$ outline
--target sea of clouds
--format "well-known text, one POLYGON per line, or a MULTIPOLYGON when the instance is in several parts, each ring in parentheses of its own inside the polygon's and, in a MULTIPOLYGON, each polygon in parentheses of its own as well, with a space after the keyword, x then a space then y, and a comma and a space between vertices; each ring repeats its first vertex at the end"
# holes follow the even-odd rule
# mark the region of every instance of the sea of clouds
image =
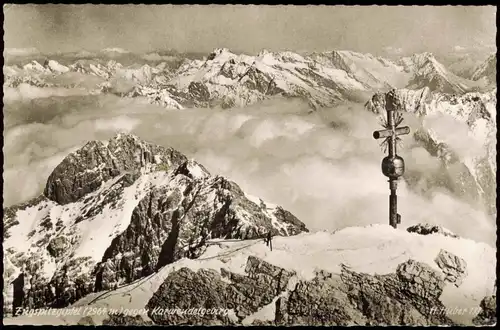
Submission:
MULTIPOLYGON (((151 105, 142 99, 119 98, 112 95, 81 95, 80 90, 24 89, 9 90, 10 97, 4 98, 4 207, 27 200, 41 193, 52 170, 68 154, 90 140, 105 140, 120 132, 130 132, 145 140, 166 146, 171 146, 204 165, 213 174, 224 175, 239 184, 243 190, 268 202, 281 205, 299 218, 312 230, 333 230, 348 226, 388 222, 388 182, 381 172, 380 164, 384 154, 372 136, 373 130, 380 129, 378 119, 359 104, 347 104, 311 113, 306 104, 297 100, 271 100, 242 109, 197 109, 171 110, 151 105)), ((420 222, 443 225, 461 236, 495 244, 495 219, 463 200, 456 197, 433 179, 442 169, 438 161, 409 136, 403 137, 401 155, 405 158, 409 179, 399 183, 398 209, 405 227, 420 222)), ((454 143, 460 144, 459 137, 451 132, 441 132, 454 125, 444 125, 439 133, 453 135, 454 143)), ((419 126, 419 120, 407 116, 406 122, 414 130, 419 126)))

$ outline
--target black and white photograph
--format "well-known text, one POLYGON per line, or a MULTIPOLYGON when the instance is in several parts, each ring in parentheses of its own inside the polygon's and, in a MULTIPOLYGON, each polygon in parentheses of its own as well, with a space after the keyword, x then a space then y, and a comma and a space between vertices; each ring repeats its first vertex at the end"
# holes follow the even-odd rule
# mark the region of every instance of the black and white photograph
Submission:
POLYGON ((492 326, 496 324, 496 220, 497 158, 496 6, 207 5, 87 4, 3 4, 3 325, 68 325, 337 326, 492 326))

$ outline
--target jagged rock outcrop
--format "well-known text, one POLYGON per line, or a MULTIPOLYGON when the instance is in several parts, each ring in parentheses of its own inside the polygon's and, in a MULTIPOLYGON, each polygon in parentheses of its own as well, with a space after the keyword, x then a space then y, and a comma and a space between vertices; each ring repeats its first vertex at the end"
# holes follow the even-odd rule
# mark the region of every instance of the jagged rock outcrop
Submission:
POLYGON ((97 268, 96 285, 99 290, 111 288, 119 282, 129 282, 147 275, 158 269, 183 257, 196 258, 204 251, 206 239, 213 238, 255 239, 262 236, 262 232, 270 232, 274 235, 294 235, 307 230, 294 216, 278 208, 267 217, 267 210, 245 198, 244 194, 237 185, 221 177, 217 177, 201 182, 188 178, 188 169, 182 165, 176 172, 179 176, 172 185, 153 190, 141 200, 132 213, 131 222, 128 228, 114 239, 104 254, 103 261, 97 268), (273 216, 282 226, 274 227, 270 220, 273 216), (214 209, 213 205, 220 205, 214 209))
MULTIPOLYGON (((77 323, 77 325, 90 326, 95 326, 95 324, 92 318, 92 317, 87 315, 87 316, 82 317, 77 323)), ((130 323, 132 323, 131 321, 130 323)))
POLYGON ((13 279, 23 266, 28 274, 24 303, 27 308, 67 306, 90 292, 113 288, 151 274, 162 267, 181 258, 195 258, 204 251, 206 239, 220 238, 249 239, 257 238, 268 232, 274 235, 294 235, 307 230, 302 222, 279 206, 267 204, 258 198, 245 194, 236 183, 219 176, 212 176, 204 167, 175 150, 155 145, 128 134, 119 134, 107 142, 92 141, 67 157, 54 170, 47 182, 44 196, 6 210, 5 250, 10 274, 13 279), (21 239, 27 243, 21 246, 17 243, 21 239))
POLYGON ((472 75, 471 79, 475 81, 482 79, 485 79, 487 84, 496 85, 496 54, 491 54, 486 60, 475 69, 472 75))
POLYGON ((91 141, 75 152, 69 155, 56 167, 47 180, 44 195, 50 199, 62 205, 77 201, 81 197, 97 190, 102 183, 115 177, 124 172, 134 173, 149 165, 161 162, 174 167, 179 165, 187 160, 185 156, 171 148, 166 148, 141 141, 132 135, 119 135, 107 145, 99 141, 91 141))
POLYGON ((412 89, 420 89, 426 87, 433 91, 450 94, 456 93, 461 94, 471 90, 466 79, 459 77, 449 71, 440 63, 436 59, 432 53, 427 52, 419 54, 415 54, 408 58, 402 58, 399 63, 406 67, 406 70, 412 72, 413 74, 406 87, 412 89))
POLYGON ((487 326, 495 325, 497 321, 496 310, 496 295, 492 295, 484 298, 480 303, 481 311, 474 319, 473 322, 477 325, 483 325, 481 326, 489 325, 487 326))
POLYGON ((248 276, 238 275, 221 269, 221 274, 214 270, 201 269, 196 272, 184 267, 170 275, 146 305, 149 310, 148 316, 157 324, 165 325, 172 324, 238 324, 262 307, 275 301, 275 315, 272 321, 258 320, 252 324, 305 325, 449 325, 454 324, 447 316, 432 312, 444 307, 439 298, 443 290, 444 282, 440 274, 426 265, 411 259, 399 265, 395 274, 383 275, 371 275, 355 272, 343 267, 340 275, 320 271, 312 281, 298 281, 294 286, 290 281, 294 274, 253 257, 248 258, 246 270, 248 276), (232 310, 226 315, 216 315, 196 316, 161 312, 175 308, 216 308, 222 310, 232 310))
POLYGON ((445 281, 452 283, 456 286, 459 287, 462 283, 465 277, 468 275, 467 270, 467 263, 463 259, 444 250, 441 250, 439 254, 435 260, 436 263, 445 275, 445 281))
POLYGON ((222 268, 220 274, 214 270, 204 269, 195 272, 187 268, 183 268, 171 274, 160 287, 150 300, 147 305, 149 311, 148 316, 157 324, 165 325, 178 324, 236 324, 262 307, 271 303, 276 295, 278 295, 286 289, 288 282, 294 273, 275 266, 255 257, 249 257, 245 268, 246 276, 230 272, 222 268), (162 311, 173 310, 177 308, 187 310, 194 308, 204 308, 219 311, 211 314, 201 315, 191 315, 179 313, 166 313, 162 311), (231 309, 231 313, 224 312, 231 309))
MULTIPOLYGON (((149 326, 154 324, 150 321, 146 321, 139 315, 133 316, 122 314, 109 314, 108 318, 103 321, 103 325, 118 326, 149 326)), ((82 324, 85 325, 93 325, 90 323, 88 324, 82 324)))
POLYGON ((437 225, 433 225, 425 223, 426 224, 419 224, 411 226, 407 228, 407 231, 411 233, 416 233, 422 235, 439 234, 456 238, 460 237, 449 231, 449 230, 437 225))
POLYGON ((413 260, 409 260, 399 265, 395 274, 381 275, 371 275, 353 272, 344 267, 340 276, 332 274, 323 273, 310 282, 299 283, 294 291, 290 292, 287 302, 280 301, 280 314, 279 318, 288 324, 311 325, 412 325, 453 324, 451 320, 442 315, 434 315, 431 308, 443 306, 439 299, 445 284, 439 274, 426 265, 413 260))

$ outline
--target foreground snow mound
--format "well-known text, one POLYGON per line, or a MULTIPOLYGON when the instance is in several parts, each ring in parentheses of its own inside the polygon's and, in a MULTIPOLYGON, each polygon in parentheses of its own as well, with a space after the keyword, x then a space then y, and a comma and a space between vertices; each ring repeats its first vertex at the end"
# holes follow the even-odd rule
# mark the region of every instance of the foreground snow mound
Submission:
MULTIPOLYGON (((415 139, 433 156, 437 156, 450 173, 456 173, 455 177, 461 177, 460 181, 449 177, 440 178, 442 182, 447 182, 449 190, 470 200, 475 201, 486 209, 489 214, 496 214, 496 119, 496 88, 492 91, 484 93, 471 92, 460 96, 433 92, 428 87, 420 90, 399 89, 393 91, 400 110, 413 114, 421 120, 420 126, 412 132, 415 139), (464 147, 464 140, 469 144, 464 147)), ((385 101, 387 93, 376 93, 366 105, 367 110, 381 115, 385 114, 385 101)))
POLYGON ((272 252, 262 240, 247 241, 215 240, 198 259, 181 259, 136 282, 105 293, 91 294, 72 305, 73 314, 58 317, 25 315, 4 320, 6 324, 210 324, 244 324, 374 325, 391 324, 397 325, 472 324, 493 318, 488 297, 493 294, 496 280, 496 251, 486 244, 440 234, 422 235, 384 225, 345 228, 332 234, 327 232, 305 233, 294 236, 273 238, 272 252), (461 259, 467 270, 459 287, 448 279, 450 267, 443 267, 443 252, 461 259), (184 311, 200 307, 226 312, 216 314, 190 314, 184 311), (97 316, 92 310, 102 311, 97 316))
MULTIPOLYGON (((25 283, 23 307, 66 306, 90 292, 112 288, 148 275, 165 265, 184 257, 195 258, 204 251, 207 239, 221 238, 252 239, 269 232, 273 235, 294 235, 307 230, 304 224, 286 210, 244 193, 237 184, 219 176, 212 176, 204 167, 175 150, 148 143, 133 135, 119 134, 107 142, 93 141, 66 157, 54 170, 48 179, 44 194, 26 203, 5 209, 4 228, 5 267, 9 275, 4 278, 4 295, 16 295, 10 282, 16 279, 25 283)), ((13 307, 8 301, 4 306, 13 307)))

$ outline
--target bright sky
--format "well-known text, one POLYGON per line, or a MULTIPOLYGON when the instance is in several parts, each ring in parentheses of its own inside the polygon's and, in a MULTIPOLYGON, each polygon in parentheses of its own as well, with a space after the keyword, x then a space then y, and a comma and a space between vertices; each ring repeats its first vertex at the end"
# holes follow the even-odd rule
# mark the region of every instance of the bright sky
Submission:
POLYGON ((141 5, 13 5, 4 5, 5 21, 5 33, 4 40, 6 48, 37 48, 43 52, 85 50, 94 50, 110 47, 118 47, 137 52, 150 51, 160 49, 175 49, 179 51, 209 51, 217 47, 227 47, 234 51, 254 53, 262 49, 306 51, 341 49, 382 54, 384 49, 401 50, 406 53, 426 51, 442 54, 462 47, 466 49, 485 47, 490 51, 495 48, 496 26, 496 6, 455 6, 433 7, 399 6, 395 7, 379 6, 290 6, 212 5, 208 6, 166 5, 157 6, 141 5))

